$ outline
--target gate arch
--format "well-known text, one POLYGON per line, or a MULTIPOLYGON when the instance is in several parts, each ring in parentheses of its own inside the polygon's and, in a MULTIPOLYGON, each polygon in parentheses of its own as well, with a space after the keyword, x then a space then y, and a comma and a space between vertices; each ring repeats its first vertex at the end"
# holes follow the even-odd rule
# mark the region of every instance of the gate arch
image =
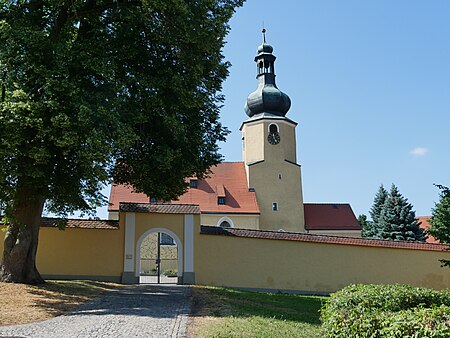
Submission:
POLYGON ((152 228, 143 233, 139 238, 136 244, 136 251, 135 256, 136 258, 135 275, 138 279, 140 275, 141 265, 141 256, 140 252, 141 246, 145 238, 153 233, 164 233, 172 237, 177 245, 177 270, 178 284, 180 284, 182 279, 183 273, 183 247, 182 242, 176 234, 170 230, 163 228, 152 228))

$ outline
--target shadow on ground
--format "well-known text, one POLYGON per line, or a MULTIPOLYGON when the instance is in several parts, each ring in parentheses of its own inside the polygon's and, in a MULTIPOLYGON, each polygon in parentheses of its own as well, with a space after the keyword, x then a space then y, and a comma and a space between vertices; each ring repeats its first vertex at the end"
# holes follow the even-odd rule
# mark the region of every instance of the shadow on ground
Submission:
POLYGON ((262 293, 233 289, 203 287, 195 287, 192 292, 192 299, 191 316, 196 317, 212 316, 215 317, 238 317, 242 318, 258 316, 267 318, 284 320, 315 325, 320 325, 320 309, 328 297, 320 296, 311 296, 276 293, 262 293))

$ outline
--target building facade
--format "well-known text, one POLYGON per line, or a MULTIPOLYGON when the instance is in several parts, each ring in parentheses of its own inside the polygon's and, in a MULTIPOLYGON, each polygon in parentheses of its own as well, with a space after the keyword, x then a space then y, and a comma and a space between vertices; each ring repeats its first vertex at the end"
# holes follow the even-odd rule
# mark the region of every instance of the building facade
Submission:
MULTIPOLYGON (((257 66, 257 76, 258 84, 256 90, 248 95, 245 105, 246 118, 241 125, 243 162, 224 162, 211 169, 212 173, 205 179, 187 178, 189 190, 176 201, 163 202, 174 204, 194 204, 200 207, 202 225, 261 230, 270 230, 291 232, 327 234, 360 237, 361 233, 360 226, 349 204, 304 204, 303 199, 301 167, 297 162, 296 135, 297 123, 286 116, 292 104, 289 96, 278 89, 275 79, 275 57, 272 46, 267 44, 264 37, 263 42, 257 49, 257 54, 254 60, 257 66)), ((151 197, 133 192, 132 186, 113 185, 110 197, 109 218, 117 220, 120 202, 148 203, 152 201, 151 197)))

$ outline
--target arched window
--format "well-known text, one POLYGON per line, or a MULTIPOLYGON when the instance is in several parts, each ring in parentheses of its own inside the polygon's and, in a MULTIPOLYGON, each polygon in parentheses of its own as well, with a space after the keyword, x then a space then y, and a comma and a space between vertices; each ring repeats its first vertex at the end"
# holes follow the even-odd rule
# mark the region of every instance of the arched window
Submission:
POLYGON ((272 134, 278 133, 278 125, 276 124, 270 124, 269 127, 269 133, 272 134))
POLYGON ((217 223, 217 226, 224 228, 229 228, 234 227, 234 223, 233 222, 230 218, 226 217, 222 217, 217 223))
POLYGON ((220 227, 225 228, 229 228, 231 227, 230 223, 226 221, 222 221, 220 225, 220 227))

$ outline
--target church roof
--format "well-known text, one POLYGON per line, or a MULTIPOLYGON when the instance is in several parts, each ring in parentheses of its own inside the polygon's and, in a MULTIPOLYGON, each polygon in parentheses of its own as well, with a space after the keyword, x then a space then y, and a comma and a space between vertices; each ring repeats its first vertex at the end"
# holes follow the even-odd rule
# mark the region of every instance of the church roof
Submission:
POLYGON ((304 204, 305 221, 305 230, 361 230, 361 227, 355 216, 351 207, 349 204, 304 204))
MULTIPOLYGON (((431 218, 431 216, 420 216, 416 217, 419 222, 421 222, 420 227, 421 228, 425 230, 429 230, 427 229, 431 227, 431 225, 429 222, 429 221, 431 218)), ((426 241, 428 243, 440 243, 440 241, 434 237, 430 235, 428 235, 428 237, 426 241)))
MULTIPOLYGON (((171 203, 178 204, 198 204, 202 213, 238 213, 259 214, 259 209, 256 198, 255 192, 249 192, 245 167, 243 162, 223 162, 216 166, 211 168, 212 172, 207 179, 197 180, 197 188, 188 188, 188 191, 176 201, 171 201, 171 203), (218 204, 218 197, 224 197, 224 204, 218 204)), ((119 202, 148 203, 150 198, 142 193, 133 192, 133 188, 129 186, 119 185, 113 185, 111 190, 109 211, 119 211, 119 202)))

